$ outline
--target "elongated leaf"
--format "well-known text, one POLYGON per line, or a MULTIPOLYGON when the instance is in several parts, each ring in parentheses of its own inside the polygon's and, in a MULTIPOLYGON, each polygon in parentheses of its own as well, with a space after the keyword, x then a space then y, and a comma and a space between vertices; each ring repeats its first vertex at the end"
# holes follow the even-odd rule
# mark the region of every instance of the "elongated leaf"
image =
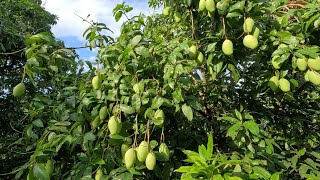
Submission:
POLYGON ((207 150, 207 158, 210 159, 211 159, 213 151, 213 139, 212 132, 208 135, 207 150))
POLYGON ((238 124, 235 124, 228 129, 227 132, 227 136, 231 137, 232 139, 236 139, 235 138, 237 135, 239 131, 239 130, 242 126, 242 124, 240 123, 236 123, 238 124))
POLYGON ((230 122, 235 123, 239 122, 241 120, 231 117, 226 116, 224 117, 218 117, 218 120, 225 120, 230 122))
POLYGON ((247 121, 242 124, 246 127, 244 128, 248 129, 252 134, 256 135, 259 135, 259 126, 253 121, 247 121))
POLYGON ((277 172, 273 174, 272 175, 270 179, 271 180, 280 180, 280 176, 281 172, 277 172))
POLYGON ((136 111, 135 110, 134 108, 124 104, 120 104, 120 110, 125 113, 128 114, 132 114, 136 111))
POLYGON ((45 166, 41 164, 37 163, 35 163, 33 167, 33 175, 37 178, 43 180, 50 180, 50 178, 48 172, 46 170, 45 166))
POLYGON ((271 175, 266 169, 260 166, 256 166, 252 168, 254 169, 253 170, 254 174, 255 174, 262 178, 266 179, 270 179, 271 175))
POLYGON ((186 116, 189 121, 192 121, 193 117, 193 111, 191 107, 185 104, 182 106, 182 111, 185 116, 186 116))

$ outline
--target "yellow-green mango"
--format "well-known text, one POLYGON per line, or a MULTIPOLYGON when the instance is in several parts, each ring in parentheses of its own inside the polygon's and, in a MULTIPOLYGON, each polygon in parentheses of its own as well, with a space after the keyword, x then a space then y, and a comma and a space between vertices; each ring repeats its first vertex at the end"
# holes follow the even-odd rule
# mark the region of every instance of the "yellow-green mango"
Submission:
POLYGON ((283 78, 282 77, 279 81, 279 88, 284 92, 289 92, 290 90, 290 83, 287 79, 283 78))
POLYGON ((251 35, 246 35, 243 40, 243 42, 244 46, 248 48, 253 49, 257 48, 258 44, 258 42, 257 38, 251 35))
POLYGON ((195 58, 197 54, 197 47, 194 45, 192 45, 189 49, 189 55, 191 58, 195 58))
POLYGON ((162 153, 166 159, 167 160, 169 160, 170 156, 170 151, 166 144, 165 143, 161 143, 159 147, 159 153, 162 153))
POLYGON ((203 62, 204 56, 202 52, 199 52, 198 54, 197 61, 198 65, 201 65, 203 62))
POLYGON ((25 92, 26 88, 24 84, 25 83, 20 83, 13 88, 13 96, 18 97, 22 96, 25 92))
POLYGON ((305 71, 307 68, 308 64, 306 59, 304 58, 298 58, 296 63, 299 70, 301 71, 305 71))
POLYGON ((102 83, 100 78, 97 74, 92 80, 92 85, 95 90, 102 88, 101 87, 101 85, 102 83))
POLYGON ((175 12, 177 13, 174 13, 174 18, 175 22, 179 23, 181 20, 181 14, 179 12, 175 12))
POLYGON ((206 0, 200 0, 199 3, 199 11, 204 11, 206 8, 206 0))
POLYGON ((245 33, 249 33, 252 32, 254 25, 254 20, 251 18, 247 18, 244 23, 243 26, 244 31, 245 33))
POLYGON ((254 30, 253 36, 257 38, 258 38, 260 33, 260 29, 257 27, 255 27, 254 30))
POLYGON ((163 15, 168 16, 170 13, 171 8, 170 7, 166 7, 165 9, 164 7, 163 14, 163 15))
POLYGON ((274 76, 271 78, 270 79, 268 84, 273 91, 277 91, 277 90, 279 86, 279 81, 277 77, 275 76, 274 76))
POLYGON ((123 142, 125 143, 122 143, 121 147, 121 151, 122 157, 124 157, 126 152, 128 151, 126 150, 129 150, 131 145, 127 142, 123 142))
POLYGON ((99 111, 99 114, 100 120, 103 120, 101 121, 105 120, 106 116, 107 118, 108 112, 108 108, 104 105, 99 111))
POLYGON ((99 116, 95 116, 97 117, 92 121, 91 125, 93 129, 97 128, 100 124, 100 117, 99 116))
POLYGON ((156 157, 154 153, 153 152, 149 152, 151 153, 147 153, 149 154, 147 155, 145 163, 148 170, 154 170, 156 163, 156 157))
POLYGON ((95 176, 95 180, 102 180, 103 175, 104 175, 102 170, 103 169, 99 168, 96 173, 95 176))
POLYGON ((148 142, 144 141, 142 141, 137 149, 137 157, 138 161, 143 162, 145 161, 149 151, 149 147, 148 142))
POLYGON ((126 168, 128 168, 128 169, 132 167, 136 161, 137 158, 135 149, 131 148, 130 149, 126 151, 124 159, 126 168))
POLYGON ((121 130, 121 126, 122 128, 121 120, 117 117, 113 116, 109 119, 108 124, 108 128, 110 132, 111 136, 112 135, 119 133, 121 130))
POLYGON ((206 0, 206 9, 210 12, 214 12, 216 7, 215 8, 215 4, 214 0, 206 0))
POLYGON ((155 125, 160 126, 162 126, 164 121, 165 117, 163 110, 159 109, 155 112, 154 117, 156 120, 155 122, 154 120, 155 125))
POLYGON ((318 72, 314 71, 310 71, 308 74, 308 75, 310 82, 314 84, 315 85, 320 85, 320 74, 318 72))
POLYGON ((310 81, 309 78, 309 73, 312 71, 309 70, 305 73, 304 78, 306 81, 310 81))
POLYGON ((222 50, 224 54, 228 55, 232 55, 233 53, 233 44, 231 40, 228 39, 224 41, 222 45, 222 50))
POLYGON ((308 59, 308 65, 311 69, 319 71, 320 69, 320 57, 316 58, 318 59, 308 59))

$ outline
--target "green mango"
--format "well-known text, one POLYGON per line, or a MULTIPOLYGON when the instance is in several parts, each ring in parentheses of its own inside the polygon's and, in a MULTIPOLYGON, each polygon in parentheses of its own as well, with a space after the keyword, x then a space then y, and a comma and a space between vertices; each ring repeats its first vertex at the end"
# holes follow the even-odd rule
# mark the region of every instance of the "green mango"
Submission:
POLYGON ((137 158, 135 149, 131 148, 130 149, 126 151, 124 159, 126 168, 128 169, 132 167, 135 163, 137 158))
POLYGON ((283 78, 282 77, 279 81, 279 88, 284 92, 289 92, 290 90, 290 83, 287 79, 283 78))
POLYGON ((25 92, 26 88, 24 84, 25 83, 20 83, 13 88, 13 96, 18 97, 22 96, 25 92))
POLYGON ((199 3, 199 10, 197 11, 204 11, 206 8, 206 0, 200 0, 199 3))
POLYGON ((142 141, 137 149, 137 157, 138 161, 143 162, 145 161, 149 151, 149 146, 148 142, 144 141, 142 141))
POLYGON ((305 73, 304 78, 307 82, 310 81, 309 78, 309 73, 312 71, 309 70, 305 73))
POLYGON ((315 85, 320 85, 320 74, 318 72, 314 71, 311 71, 308 73, 308 77, 311 83, 313 83, 315 85))
POLYGON ((254 30, 253 36, 257 38, 258 38, 260 33, 260 29, 257 27, 255 27, 254 30))
POLYGON ((179 23, 181 20, 181 14, 179 12, 175 12, 177 13, 174 13, 174 19, 176 23, 179 23))
POLYGON ((221 15, 225 15, 227 12, 228 7, 229 9, 229 2, 225 0, 222 0, 218 2, 216 8, 217 6, 218 14, 221 15))
POLYGON ((131 146, 128 142, 123 142, 125 143, 122 143, 121 147, 121 151, 122 157, 124 157, 126 152, 128 151, 126 150, 129 150, 131 146))
POLYGON ((165 143, 161 143, 159 147, 159 153, 162 153, 166 159, 167 160, 169 160, 170 156, 170 151, 166 144, 165 143))
POLYGON ((190 58, 195 58, 197 54, 197 47, 194 45, 192 45, 189 49, 189 54, 190 58))
POLYGON ((149 154, 147 155, 145 163, 148 170, 154 170, 156 163, 156 157, 154 153, 153 152, 149 152, 151 153, 147 153, 149 154))
POLYGON ((92 85, 95 90, 100 89, 102 84, 101 79, 97 74, 92 80, 92 85))
POLYGON ((308 64, 306 59, 304 58, 298 58, 296 64, 299 70, 301 71, 305 71, 307 68, 308 64))
POLYGON ((101 180, 104 178, 102 178, 104 174, 103 173, 102 169, 100 168, 99 168, 96 173, 95 176, 95 180, 101 180))
POLYGON ((315 59, 308 59, 308 63, 307 61, 309 67, 314 70, 319 71, 320 69, 320 57, 319 57, 315 59))
POLYGON ((224 41, 222 45, 222 50, 224 54, 228 55, 232 55, 233 53, 233 45, 232 41, 231 41, 227 39, 227 40, 224 41))
POLYGON ((122 128, 121 120, 117 117, 113 116, 109 119, 108 124, 108 128, 110 132, 111 135, 114 135, 120 132, 121 130, 121 126, 122 128))
POLYGON ((244 23, 243 26, 244 31, 245 33, 249 33, 252 32, 254 25, 254 20, 251 18, 247 18, 244 23))
POLYGON ((101 117, 97 116, 96 117, 91 123, 92 129, 93 129, 97 128, 100 124, 100 118, 101 117))
POLYGON ((163 9, 163 15, 168 16, 170 13, 171 7, 167 7, 163 9))
POLYGON ((105 120, 108 114, 108 109, 105 105, 99 110, 99 114, 100 120, 103 120, 101 121, 105 120))
POLYGON ((206 9, 210 12, 214 12, 216 7, 215 8, 215 4, 214 0, 206 0, 206 9))
POLYGON ((277 77, 275 76, 274 76, 271 78, 270 79, 268 84, 270 87, 274 92, 278 90, 279 85, 279 81, 277 77))
POLYGON ((258 44, 258 42, 257 38, 251 35, 246 35, 243 40, 243 42, 244 46, 248 48, 253 49, 257 48, 258 44))
POLYGON ((200 53, 199 51, 197 59, 198 66, 199 64, 200 66, 203 62, 204 56, 201 51, 200 53))

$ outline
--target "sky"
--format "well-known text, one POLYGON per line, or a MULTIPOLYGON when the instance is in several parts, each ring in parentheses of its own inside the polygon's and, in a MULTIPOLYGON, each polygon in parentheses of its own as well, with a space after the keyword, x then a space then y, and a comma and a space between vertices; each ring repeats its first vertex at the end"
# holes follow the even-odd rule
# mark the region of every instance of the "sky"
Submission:
MULTIPOLYGON (((124 17, 117 22, 114 20, 112 12, 113 8, 118 4, 124 2, 128 5, 132 6, 133 10, 128 14, 130 18, 131 17, 140 13, 150 15, 155 12, 153 9, 148 7, 148 0, 43 0, 43 5, 47 11, 58 16, 58 20, 57 24, 52 27, 52 32, 54 33, 55 37, 65 42, 66 47, 79 47, 85 45, 85 40, 82 35, 85 30, 89 27, 88 23, 81 20, 77 15, 86 18, 90 14, 88 20, 105 23, 115 34, 107 34, 113 37, 119 36, 120 32, 120 27, 122 23, 125 19, 124 17)), ((81 59, 87 60, 94 61, 96 53, 96 51, 91 51, 88 49, 78 49, 77 52, 81 59)))

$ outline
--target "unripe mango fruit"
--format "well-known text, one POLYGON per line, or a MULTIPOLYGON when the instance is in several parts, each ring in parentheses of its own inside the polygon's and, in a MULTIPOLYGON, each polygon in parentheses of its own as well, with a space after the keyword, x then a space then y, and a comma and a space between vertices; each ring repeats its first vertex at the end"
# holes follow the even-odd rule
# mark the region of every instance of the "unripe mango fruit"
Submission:
POLYGON ((318 72, 314 71, 310 71, 308 74, 308 75, 310 82, 314 84, 315 85, 320 85, 320 74, 318 72))
POLYGON ((189 55, 191 58, 195 58, 197 54, 197 47, 195 45, 191 45, 193 46, 190 46, 189 51, 189 55))
POLYGON ((290 83, 287 79, 283 78, 282 77, 279 81, 279 88, 284 92, 289 92, 290 90, 290 83))
POLYGON ((304 77, 306 81, 310 81, 309 78, 309 73, 312 71, 308 70, 305 74, 304 77))
POLYGON ((161 143, 159 147, 159 153, 162 153, 166 159, 167 160, 169 160, 170 156, 170 151, 166 144, 165 143, 161 143))
POLYGON ((232 41, 231 41, 227 39, 227 40, 224 41, 222 45, 222 50, 224 54, 228 55, 232 55, 233 53, 233 45, 232 41))
POLYGON ((165 117, 163 110, 159 109, 155 112, 154 117, 156 120, 155 122, 154 120, 154 124, 158 126, 162 126, 164 121, 165 117))
POLYGON ((149 146, 147 142, 146 141, 142 141, 137 149, 137 155, 138 161, 143 162, 145 161, 149 151, 149 146))
POLYGON ((255 27, 253 35, 254 37, 258 38, 260 33, 260 29, 257 27, 255 27))
POLYGON ((210 12, 214 12, 215 10, 215 4, 214 0, 206 0, 206 9, 210 12))
POLYGON ((119 133, 121 131, 122 125, 121 120, 117 117, 113 116, 109 119, 108 124, 108 128, 110 132, 111 136, 112 135, 119 133))
POLYGON ((318 70, 316 71, 320 70, 320 58, 319 57, 316 59, 308 59, 308 65, 311 69, 316 70, 318 70))
POLYGON ((99 116, 101 121, 102 119, 102 121, 107 117, 108 113, 108 108, 105 106, 103 106, 99 111, 99 116))
POLYGON ((253 31, 252 30, 254 26, 254 20, 251 18, 247 18, 244 23, 243 26, 244 31, 245 33, 249 33, 253 31))
POLYGON ((298 58, 296 63, 299 70, 301 71, 305 71, 307 68, 308 64, 305 58, 298 58))
POLYGON ((128 142, 123 142, 125 143, 122 143, 121 147, 121 151, 122 157, 124 157, 126 152, 128 152, 126 151, 130 149, 130 146, 128 142))
POLYGON ((154 170, 156 163, 156 157, 154 153, 153 152, 149 152, 151 153, 147 153, 149 154, 147 155, 145 163, 148 170, 154 170))
POLYGON ((258 42, 257 38, 251 35, 246 35, 243 40, 243 42, 244 46, 248 48, 253 49, 257 48, 258 44, 258 42))
POLYGON ((177 13, 174 13, 174 16, 175 22, 179 23, 181 20, 181 14, 179 12, 175 12, 177 13))
POLYGON ((206 8, 206 0, 200 0, 199 3, 199 11, 204 11, 206 8))
POLYGON ((97 128, 100 124, 100 117, 98 116, 92 121, 91 125, 93 129, 97 128))
POLYGON ((279 81, 277 77, 275 76, 274 76, 271 78, 270 79, 268 84, 273 91, 276 91, 278 89, 279 85, 279 81))
POLYGON ((171 8, 170 7, 166 7, 165 9, 164 7, 163 14, 163 15, 168 16, 170 14, 170 10, 171 8))
POLYGON ((204 56, 202 52, 199 52, 198 54, 197 61, 198 65, 201 65, 203 62, 204 56))
POLYGON ((20 83, 14 87, 13 90, 13 94, 15 97, 19 97, 23 95, 25 92, 26 88, 24 84, 25 83, 20 83))
POLYGON ((101 87, 101 85, 102 83, 100 78, 97 74, 92 80, 92 85, 95 90, 102 88, 101 87))
POLYGON ((102 180, 103 172, 101 168, 99 168, 96 173, 95 176, 95 180, 102 180))
POLYGON ((136 156, 136 151, 132 148, 130 148, 130 149, 126 151, 124 159, 126 168, 128 168, 128 169, 132 167, 136 161, 137 157, 136 156))

